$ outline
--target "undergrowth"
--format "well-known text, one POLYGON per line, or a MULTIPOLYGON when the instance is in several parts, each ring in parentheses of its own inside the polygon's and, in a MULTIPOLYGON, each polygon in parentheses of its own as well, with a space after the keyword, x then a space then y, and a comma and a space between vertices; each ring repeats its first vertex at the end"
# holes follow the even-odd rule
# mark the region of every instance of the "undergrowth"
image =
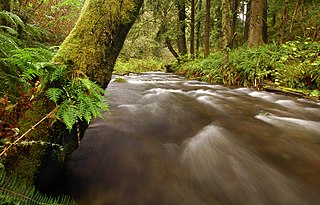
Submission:
MULTIPOLYGON (((108 105, 104 97, 105 91, 83 74, 79 72, 72 74, 67 72, 66 68, 62 66, 58 66, 50 62, 55 53, 55 48, 48 47, 43 43, 49 36, 48 32, 36 26, 26 24, 16 15, 9 12, 0 12, 0 18, 6 20, 5 26, 0 25, 0 138, 0 158, 5 162, 22 153, 27 156, 29 151, 36 147, 54 147, 54 150, 63 151, 63 147, 59 144, 51 142, 49 136, 43 136, 39 139, 32 139, 30 132, 41 133, 40 128, 37 130, 39 124, 45 124, 44 128, 49 129, 56 122, 64 124, 64 129, 72 130, 78 121, 85 121, 89 123, 93 117, 101 117, 101 110, 108 111, 108 105), (42 110, 37 110, 37 102, 42 102, 43 98, 45 103, 51 102, 46 106, 53 108, 46 113, 42 110), (34 117, 35 119, 30 120, 30 113, 34 113, 41 116, 34 117)), ((23 166, 20 172, 27 173, 31 170, 23 166)), ((17 202, 17 204, 37 204, 31 203, 17 202)), ((0 197, 0 202, 5 203, 4 199, 0 197)), ((0 189, 6 185, 1 184, 0 189)))
POLYGON ((242 47, 234 49, 230 52, 229 62, 226 68, 221 67, 222 54, 219 50, 213 53, 207 58, 203 59, 197 59, 193 61, 187 61, 182 64, 175 64, 174 67, 175 72, 182 74, 188 77, 210 82, 229 85, 261 87, 265 84, 271 84, 275 86, 286 87, 293 89, 300 90, 307 94, 315 97, 319 97, 320 79, 320 43, 311 41, 311 39, 292 41, 286 43, 279 47, 273 44, 265 45, 260 47, 252 48, 242 47))
POLYGON ((114 72, 118 74, 135 73, 145 72, 156 71, 163 71, 163 64, 161 61, 153 59, 130 59, 128 60, 118 59, 116 63, 114 68, 114 72))

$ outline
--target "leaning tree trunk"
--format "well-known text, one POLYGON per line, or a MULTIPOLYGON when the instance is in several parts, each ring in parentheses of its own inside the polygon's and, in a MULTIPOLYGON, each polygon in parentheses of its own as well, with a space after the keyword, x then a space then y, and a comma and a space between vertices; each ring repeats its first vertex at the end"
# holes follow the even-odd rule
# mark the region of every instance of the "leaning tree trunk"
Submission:
MULTIPOLYGON (((113 66, 122 47, 126 36, 129 30, 133 24, 139 12, 140 7, 142 6, 143 0, 87 0, 85 4, 80 17, 74 28, 61 46, 53 61, 59 64, 66 65, 70 76, 79 75, 86 75, 97 82, 104 87, 106 87, 111 77, 113 66)), ((19 127, 22 133, 32 127, 33 131, 28 134, 29 139, 48 141, 63 145, 67 156, 77 147, 77 141, 79 130, 83 132, 87 125, 79 124, 70 133, 62 123, 57 122, 52 126, 51 114, 56 111, 56 105, 43 96, 39 96, 33 105, 33 109, 28 110, 25 119, 19 120, 19 127), (39 122, 42 122, 35 128, 33 126, 39 122)), ((61 168, 60 163, 54 158, 50 158, 55 149, 38 146, 36 147, 32 146, 30 151, 25 157, 20 157, 16 161, 10 162, 9 168, 13 167, 15 171, 28 176, 21 175, 24 181, 32 183, 36 180, 38 188, 56 185, 58 175, 61 168), (53 179, 49 183, 47 179, 42 186, 40 182, 43 175, 48 179, 53 179), (18 167, 19 163, 24 167, 18 167), (27 166, 28 172, 24 172, 27 166)))
POLYGON ((84 73, 93 80, 97 82, 104 88, 106 88, 110 80, 115 62, 123 45, 124 41, 138 14, 144 0, 87 0, 85 4, 80 17, 74 28, 61 46, 57 54, 53 60, 57 63, 67 65, 71 74, 80 73, 84 73))

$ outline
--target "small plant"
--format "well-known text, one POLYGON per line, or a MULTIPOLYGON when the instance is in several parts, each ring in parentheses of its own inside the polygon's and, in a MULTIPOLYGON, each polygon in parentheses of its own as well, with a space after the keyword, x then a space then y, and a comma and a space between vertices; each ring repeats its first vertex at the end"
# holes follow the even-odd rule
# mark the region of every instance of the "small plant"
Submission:
POLYGON ((63 196, 56 198, 49 197, 44 195, 39 192, 33 187, 28 187, 23 184, 18 182, 15 177, 11 176, 12 177, 7 177, 4 169, 1 163, 2 167, 0 169, 0 204, 9 204, 32 205, 76 205, 77 203, 73 200, 66 196, 63 196))
POLYGON ((118 78, 120 77, 116 78, 115 78, 114 82, 119 83, 126 83, 127 81, 123 78, 118 78))

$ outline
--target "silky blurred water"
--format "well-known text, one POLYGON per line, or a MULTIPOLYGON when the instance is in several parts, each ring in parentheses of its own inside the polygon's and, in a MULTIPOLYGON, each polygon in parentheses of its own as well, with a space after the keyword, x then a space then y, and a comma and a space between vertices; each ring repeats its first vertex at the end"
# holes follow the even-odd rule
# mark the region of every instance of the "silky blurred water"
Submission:
POLYGON ((103 205, 210 205, 315 205, 320 203, 320 103, 266 92, 260 92, 245 88, 234 88, 188 80, 175 75, 162 73, 144 73, 144 74, 124 76, 128 83, 119 83, 111 82, 107 90, 108 94, 106 97, 110 104, 111 114, 104 113, 105 119, 96 119, 91 123, 79 148, 72 155, 67 168, 67 175, 69 180, 65 181, 66 192, 74 197, 82 205, 103 205))

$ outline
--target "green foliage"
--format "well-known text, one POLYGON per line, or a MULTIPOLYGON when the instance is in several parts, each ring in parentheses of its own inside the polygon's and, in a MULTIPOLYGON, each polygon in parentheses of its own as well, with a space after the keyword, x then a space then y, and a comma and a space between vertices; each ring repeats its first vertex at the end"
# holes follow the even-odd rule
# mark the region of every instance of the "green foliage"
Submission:
POLYGON ((61 86, 61 88, 49 88, 46 92, 48 98, 56 103, 60 107, 56 115, 58 119, 62 121, 66 126, 67 128, 71 130, 78 119, 85 120, 89 123, 93 117, 102 117, 100 110, 108 111, 108 105, 104 97, 105 91, 99 86, 93 82, 86 78, 76 78, 71 80, 65 85, 61 86))
POLYGON ((21 18, 17 15, 13 13, 6 11, 0 11, 0 19, 5 19, 7 25, 14 26, 12 27, 18 28, 19 26, 23 28, 25 25, 21 18))
POLYGON ((146 72, 150 71, 162 71, 163 69, 163 64, 161 61, 153 59, 131 59, 127 61, 120 59, 118 59, 114 68, 114 72, 117 73, 121 73, 123 74, 130 73, 146 72))
POLYGON ((6 64, 10 70, 15 70, 19 80, 18 82, 23 88, 25 90, 32 88, 36 88, 37 93, 34 93, 34 99, 38 96, 45 95, 57 105, 59 109, 56 114, 56 119, 61 121, 65 124, 67 128, 71 130, 74 124, 79 120, 84 120, 89 123, 93 117, 102 117, 100 110, 108 111, 108 105, 104 97, 105 91, 96 84, 84 76, 69 76, 65 67, 56 65, 48 61, 54 56, 54 52, 48 49, 40 48, 26 48, 24 49, 14 50, 11 56, 5 59, 6 64))
POLYGON ((115 79, 114 82, 119 83, 126 83, 127 81, 123 78, 119 78, 119 77, 115 79))
POLYGON ((32 205, 48 205, 52 204, 57 205, 76 205, 77 203, 73 200, 68 197, 64 196, 63 196, 56 198, 49 197, 44 195, 39 192, 33 187, 28 187, 18 182, 15 177, 6 177, 5 170, 2 168, 0 168, 0 203, 3 204, 9 204, 32 205))
POLYGON ((272 83, 279 86, 288 87, 292 89, 299 89, 312 90, 308 93, 316 97, 320 84, 320 57, 319 53, 320 47, 320 43, 311 41, 309 38, 303 41, 291 41, 286 43, 279 47, 273 44, 266 45, 254 48, 249 48, 243 47, 235 49, 230 52, 230 58, 227 68, 222 68, 221 63, 222 55, 220 51, 213 52, 207 59, 197 59, 194 61, 190 61, 180 65, 176 65, 177 72, 192 78, 196 78, 201 80, 225 84, 231 85, 248 86, 258 86, 265 83, 272 83))

